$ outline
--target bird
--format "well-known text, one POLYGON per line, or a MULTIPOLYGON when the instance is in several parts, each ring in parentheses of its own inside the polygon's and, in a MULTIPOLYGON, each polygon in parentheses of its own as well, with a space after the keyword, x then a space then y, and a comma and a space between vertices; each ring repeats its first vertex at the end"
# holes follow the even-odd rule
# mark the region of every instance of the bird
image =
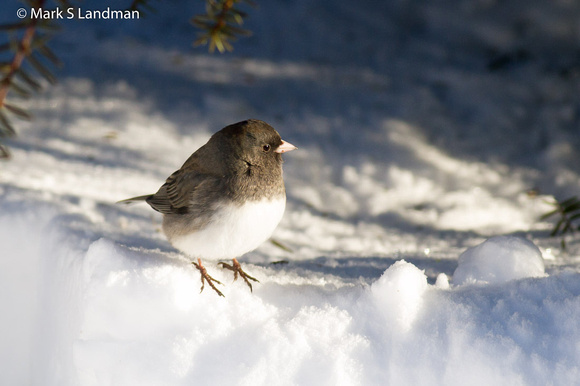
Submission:
POLYGON ((170 244, 191 258, 193 264, 201 274, 201 293, 207 283, 220 297, 225 295, 215 286, 222 283, 210 276, 201 259, 219 260, 231 259, 233 263, 220 262, 221 267, 233 271, 235 280, 240 276, 252 291, 251 281, 259 282, 243 270, 237 258, 255 249, 269 238, 281 220, 286 207, 286 196, 282 166, 282 154, 297 149, 291 143, 284 141, 276 130, 264 121, 249 119, 226 126, 212 135, 207 143, 194 152, 177 171, 170 175, 156 193, 126 199, 118 202, 127 204, 144 201, 163 215, 162 229, 170 244))

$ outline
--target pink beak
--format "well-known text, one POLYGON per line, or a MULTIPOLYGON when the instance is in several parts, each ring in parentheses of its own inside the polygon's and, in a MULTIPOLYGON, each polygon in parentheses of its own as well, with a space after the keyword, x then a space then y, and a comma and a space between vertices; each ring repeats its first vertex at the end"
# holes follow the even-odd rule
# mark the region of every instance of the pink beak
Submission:
POLYGON ((274 151, 278 153, 283 153, 297 149, 297 147, 286 141, 282 140, 282 144, 274 151))

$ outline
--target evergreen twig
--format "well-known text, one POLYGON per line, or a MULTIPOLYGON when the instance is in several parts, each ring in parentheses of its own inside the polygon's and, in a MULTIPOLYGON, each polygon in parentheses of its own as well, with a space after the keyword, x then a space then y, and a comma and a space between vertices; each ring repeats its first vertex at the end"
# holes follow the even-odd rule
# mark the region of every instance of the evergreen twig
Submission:
MULTIPOLYGON (((46 45, 50 36, 42 33, 41 29, 52 30, 52 25, 46 21, 38 19, 34 19, 29 16, 26 20, 0 26, 0 29, 12 33, 22 31, 20 39, 14 39, 7 43, 0 45, 0 51, 13 51, 14 53, 11 59, 0 66, 1 77, 0 82, 0 140, 15 135, 15 131, 7 113, 22 119, 30 119, 31 115, 26 110, 6 101, 10 91, 14 91, 16 95, 26 98, 40 89, 40 85, 23 67, 25 60, 43 77, 50 82, 54 82, 55 78, 42 62, 32 54, 36 52, 57 66, 61 62, 46 45)), ((46 0, 28 0, 28 5, 32 8, 43 8, 46 0)), ((0 142, 0 158, 9 158, 9 152, 5 145, 0 142)))
POLYGON ((206 7, 206 13, 201 15, 196 16, 191 20, 192 24, 203 31, 199 35, 198 39, 194 43, 195 46, 202 45, 209 45, 209 51, 214 52, 216 48, 221 53, 233 50, 232 42, 241 36, 247 36, 251 35, 251 31, 239 27, 248 15, 235 6, 240 3, 245 3, 251 6, 256 6, 252 0, 207 0, 206 7))
POLYGON ((580 231, 580 200, 576 196, 561 201, 547 202, 555 208, 541 216, 541 220, 544 220, 554 216, 558 216, 558 220, 550 234, 551 237, 560 236, 562 237, 561 242, 561 246, 564 251, 566 247, 565 237, 568 233, 572 234, 576 231, 580 231))

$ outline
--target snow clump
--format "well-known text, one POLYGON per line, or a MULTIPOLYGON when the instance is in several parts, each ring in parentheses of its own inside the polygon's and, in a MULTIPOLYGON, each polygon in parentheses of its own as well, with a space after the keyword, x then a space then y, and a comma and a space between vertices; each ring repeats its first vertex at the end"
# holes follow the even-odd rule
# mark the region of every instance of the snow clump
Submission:
POLYGON ((424 272, 412 264, 401 259, 387 269, 379 279, 371 285, 371 290, 372 296, 377 308, 385 318, 388 324, 396 328, 401 332, 406 332, 410 330, 412 324, 420 310, 423 302, 423 296, 428 287, 427 278, 424 272))
POLYGON ((474 247, 468 249, 459 256, 458 266, 453 275, 453 284, 460 285, 474 283, 500 284, 508 281, 530 277, 540 277, 545 275, 543 258, 539 248, 532 242, 524 238, 512 236, 495 236, 474 247))

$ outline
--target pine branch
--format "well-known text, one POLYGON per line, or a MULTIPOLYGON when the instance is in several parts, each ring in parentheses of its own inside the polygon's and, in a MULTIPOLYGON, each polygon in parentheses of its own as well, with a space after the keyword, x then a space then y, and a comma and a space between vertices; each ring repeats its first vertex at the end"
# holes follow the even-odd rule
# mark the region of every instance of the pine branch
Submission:
MULTIPOLYGON (((15 54, 9 66, 9 69, 0 82, 0 108, 3 107, 9 88, 20 68, 24 60, 30 53, 30 48, 32 40, 36 31, 37 20, 31 20, 25 27, 26 29, 22 38, 18 43, 18 46, 15 54)), ((13 28, 21 28, 19 25, 13 28)))
MULTIPOLYGON (((41 30, 51 31, 56 27, 48 21, 39 19, 34 19, 29 16, 26 20, 0 26, 0 30, 7 31, 11 33, 22 31, 20 39, 13 39, 7 43, 0 45, 0 52, 7 51, 14 51, 11 61, 1 63, 0 70, 2 76, 0 83, 0 139, 15 136, 15 131, 9 117, 10 114, 21 119, 31 119, 31 115, 25 110, 7 101, 8 94, 11 90, 18 96, 25 98, 40 90, 40 83, 22 67, 26 60, 36 72, 53 84, 57 80, 43 62, 32 53, 36 52, 54 65, 59 66, 60 62, 56 55, 45 45, 51 36, 41 30)), ((30 8, 43 8, 46 0, 31 0, 27 2, 30 8)), ((9 152, 5 145, 0 142, 0 158, 9 158, 9 152)), ((68 0, 61 0, 60 4, 68 4, 68 0)))
MULTIPOLYGON (((0 83, 0 138, 10 137, 15 134, 15 130, 9 120, 4 113, 7 108, 5 100, 17 74, 25 58, 30 53, 30 46, 36 30, 36 21, 31 20, 25 31, 23 36, 19 43, 15 54, 9 66, 0 83)), ((10 158, 10 153, 3 143, 0 142, 0 158, 10 158)))
POLYGON ((203 31, 199 35, 198 39, 194 43, 195 46, 204 45, 209 45, 209 52, 213 53, 217 49, 221 53, 234 50, 232 44, 238 37, 251 35, 250 31, 239 27, 247 16, 247 14, 235 7, 240 3, 245 3, 251 6, 255 6, 254 2, 250 0, 206 0, 206 14, 195 16, 191 21, 193 25, 203 31))
POLYGON ((562 249, 566 249, 565 237, 568 233, 572 234, 576 231, 580 231, 580 200, 576 197, 572 197, 565 200, 552 202, 548 203, 554 206, 554 209, 542 215, 540 219, 544 220, 554 216, 558 216, 558 220, 550 234, 551 237, 560 236, 562 237, 561 242, 562 249))

